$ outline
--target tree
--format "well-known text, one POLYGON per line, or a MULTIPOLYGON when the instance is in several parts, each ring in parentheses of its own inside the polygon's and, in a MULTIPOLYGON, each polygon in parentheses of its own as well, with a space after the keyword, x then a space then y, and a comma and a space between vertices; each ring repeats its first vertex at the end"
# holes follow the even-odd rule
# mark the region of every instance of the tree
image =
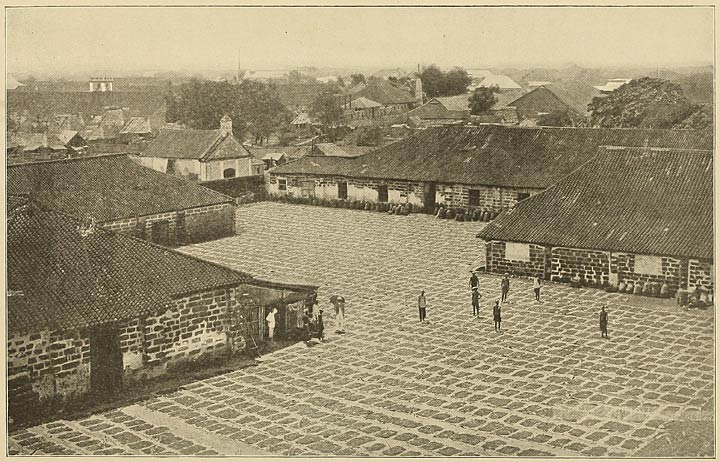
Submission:
POLYGON ((179 118, 179 112, 178 103, 173 87, 172 82, 168 80, 166 91, 164 98, 166 109, 166 118, 167 122, 177 122, 179 118))
POLYGON ((430 97, 442 96, 446 93, 445 82, 445 75, 437 66, 432 65, 423 69, 419 76, 423 84, 423 91, 430 97))
POLYGON ((351 83, 353 86, 362 83, 366 83, 366 78, 364 74, 360 73, 353 73, 355 74, 351 74, 350 79, 351 77, 351 83))
POLYGON ((485 113, 493 107, 497 101, 495 93, 499 91, 499 87, 495 86, 490 87, 480 87, 476 88, 469 101, 470 114, 475 115, 485 113))
POLYGON ((698 105, 690 115, 684 120, 673 126, 676 129, 709 129, 714 128, 712 107, 707 105, 698 105))
POLYGON ((279 132, 289 122, 290 114, 282 103, 275 87, 261 82, 246 80, 238 83, 208 81, 193 79, 180 86, 177 92, 169 87, 166 99, 172 118, 168 117, 168 121, 179 121, 191 128, 200 129, 215 129, 219 127, 219 121, 226 114, 233 120, 233 134, 241 140, 249 132, 258 143, 268 138, 270 134, 279 132))
POLYGON ((679 85, 668 81, 654 78, 645 77, 631 82, 622 86, 605 97, 597 97, 592 100, 588 107, 591 113, 590 120, 591 125, 597 127, 620 128, 672 128, 686 119, 697 109, 684 95, 679 85))
POLYGON ((311 114, 319 120, 325 127, 331 127, 337 124, 342 118, 343 111, 338 97, 340 93, 339 89, 335 83, 328 83, 311 105, 311 114))
POLYGON ((446 84, 446 94, 441 96, 450 96, 459 95, 465 93, 472 80, 465 70, 457 67, 445 74, 446 84))
POLYGON ((465 70, 459 68, 455 68, 446 73, 441 70, 435 65, 423 68, 419 76, 422 80, 424 92, 430 97, 459 95, 466 92, 468 86, 471 82, 471 79, 465 70))

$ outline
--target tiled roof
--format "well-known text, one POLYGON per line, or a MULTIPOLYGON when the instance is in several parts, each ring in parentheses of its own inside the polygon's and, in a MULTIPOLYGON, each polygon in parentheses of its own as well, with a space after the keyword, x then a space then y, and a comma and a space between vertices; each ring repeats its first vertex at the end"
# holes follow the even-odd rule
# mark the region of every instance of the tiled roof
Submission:
POLYGON ((231 198, 186 180, 158 172, 140 165, 124 155, 112 155, 13 165, 7 167, 7 194, 29 195, 43 207, 80 217, 93 216, 99 223, 128 217, 141 216, 231 202, 231 198))
POLYGON ((568 81, 566 82, 549 84, 544 87, 550 91, 580 114, 585 114, 588 112, 587 108, 588 104, 592 101, 593 97, 600 96, 601 93, 593 87, 583 82, 568 81))
POLYGON ((128 92, 117 91, 109 92, 69 92, 37 91, 27 92, 19 91, 8 93, 7 98, 8 113, 22 112, 26 110, 31 114, 76 114, 80 113, 87 116, 102 114, 105 107, 112 106, 124 108, 129 108, 130 115, 148 116, 165 110, 164 94, 165 90, 161 85, 148 91, 128 92))
POLYGON ((469 111, 469 100, 472 94, 465 93, 460 95, 445 97, 439 97, 435 98, 443 104, 448 110, 455 111, 469 111))
POLYGON ((150 120, 146 117, 131 117, 125 125, 120 131, 120 134, 145 134, 152 133, 152 129, 150 124, 150 120))
POLYGON ((504 108, 511 105, 511 103, 516 100, 525 93, 521 90, 509 90, 495 93, 496 102, 493 107, 493 109, 497 109, 504 108))
POLYGON ((305 156, 273 168, 270 173, 281 175, 288 174, 334 175, 345 176, 351 177, 355 176, 355 161, 359 158, 322 156, 305 156))
POLYGON ((494 126, 476 127, 433 127, 349 161, 336 163, 321 161, 317 158, 305 158, 277 167, 273 172, 279 174, 309 173, 342 175, 352 177, 444 182, 479 185, 545 189, 596 155, 598 147, 604 145, 643 146, 701 149, 713 149, 712 133, 708 131, 674 130, 552 128, 529 128, 494 126))
POLYGON ((367 109, 371 108, 382 107, 380 103, 373 101, 365 97, 361 97, 354 99, 349 103, 345 105, 346 108, 355 109, 367 109))
POLYGON ((220 130, 172 129, 163 129, 140 155, 144 157, 172 158, 205 160, 212 159, 227 159, 249 157, 249 152, 232 136, 224 136, 220 130))
POLYGON ((451 110, 447 108, 440 98, 434 98, 424 104, 406 113, 407 117, 418 117, 423 120, 437 120, 456 119, 460 120, 469 118, 469 109, 463 110, 451 110))
POLYGON ((314 146, 314 150, 311 155, 321 155, 333 157, 354 157, 346 152, 343 148, 333 143, 316 143, 314 146))
POLYGON ((476 70, 472 69, 467 71, 470 76, 473 80, 472 86, 482 86, 486 87, 497 86, 501 89, 521 89, 520 85, 516 83, 513 79, 505 75, 499 74, 495 74, 488 70, 476 70))
POLYGON ((347 91, 355 97, 364 97, 381 104, 385 106, 396 104, 407 104, 417 102, 417 99, 408 91, 402 88, 396 86, 386 80, 377 78, 371 78, 364 84, 361 83, 347 91))
POLYGON ((713 159, 712 151, 602 147, 596 157, 546 191, 522 201, 488 225, 478 236, 486 240, 501 240, 578 248, 620 251, 647 254, 704 258, 713 258, 713 159))
POLYGON ((22 293, 9 297, 8 317, 10 331, 36 331, 47 327, 51 329, 67 329, 84 327, 158 312, 170 306, 173 300, 183 295, 250 282, 252 278, 248 275, 134 238, 101 230, 83 235, 80 222, 59 213, 30 208, 13 214, 8 218, 8 289, 22 293))
POLYGON ((565 82, 549 84, 538 87, 513 101, 508 103, 509 106, 515 106, 519 103, 522 103, 523 99, 536 92, 548 91, 570 108, 576 112, 583 115, 588 113, 587 107, 594 97, 602 95, 602 93, 590 85, 582 82, 568 81, 565 82))

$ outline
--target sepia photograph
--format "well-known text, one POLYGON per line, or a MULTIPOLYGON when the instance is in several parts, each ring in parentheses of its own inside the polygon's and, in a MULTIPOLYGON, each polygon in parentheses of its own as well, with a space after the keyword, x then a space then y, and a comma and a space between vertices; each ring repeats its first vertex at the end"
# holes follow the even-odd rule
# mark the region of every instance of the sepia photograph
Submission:
POLYGON ((147 458, 472 458, 627 459, 716 457, 714 255, 715 6, 706 4, 624 5, 371 5, 367 4, 187 5, 18 4, 4 6, 5 164, 3 169, 5 388, 5 459, 135 456, 147 458))

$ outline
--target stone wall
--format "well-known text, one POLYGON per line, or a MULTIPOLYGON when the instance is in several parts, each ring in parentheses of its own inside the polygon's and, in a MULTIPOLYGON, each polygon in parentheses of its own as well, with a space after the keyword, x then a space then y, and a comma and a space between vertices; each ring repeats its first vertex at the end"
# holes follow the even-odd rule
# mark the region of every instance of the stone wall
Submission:
POLYGON ((531 277, 540 274, 544 274, 545 256, 545 247, 528 243, 529 257, 527 260, 508 259, 506 255, 506 243, 501 241, 492 241, 486 243, 486 266, 488 271, 502 273, 508 273, 515 276, 524 276, 531 277))
MULTIPOLYGON (((270 174, 267 186, 269 194, 274 195, 288 194, 297 197, 305 197, 312 196, 323 199, 338 199, 338 182, 348 182, 348 200, 378 202, 378 189, 380 185, 386 185, 388 189, 388 203, 409 203, 419 206, 424 206, 424 193, 425 183, 421 182, 398 180, 386 180, 355 178, 348 178, 337 176, 292 175, 280 175, 270 174), (281 177, 287 181, 287 191, 280 191, 278 187, 278 181, 281 177)), ((510 208, 518 202, 523 194, 537 194, 541 189, 505 188, 454 184, 436 183, 436 204, 444 204, 451 207, 466 207, 497 211, 503 208, 510 208), (470 190, 478 190, 479 203, 471 207, 469 199, 470 190)))
POLYGON ((451 207, 465 207, 476 208, 485 211, 495 211, 514 206, 520 199, 522 194, 528 194, 532 195, 542 191, 538 189, 507 188, 454 184, 438 183, 436 187, 436 203, 442 204, 446 204, 451 207), (479 204, 470 206, 470 190, 478 190, 479 204))
POLYGON ((671 293, 675 293, 680 286, 684 282, 687 272, 687 262, 677 259, 669 257, 654 257, 660 259, 661 263, 661 269, 658 274, 648 274, 636 271, 635 262, 636 255, 628 253, 612 253, 611 264, 611 268, 613 272, 618 274, 618 281, 627 283, 631 282, 635 285, 639 283, 652 282, 663 284, 667 284, 671 293))
POLYGON ((185 210, 185 243, 194 243, 207 241, 235 235, 235 208, 234 204, 228 203, 204 207, 185 210))
POLYGON ((600 287, 632 282, 634 284, 650 282, 668 285, 671 295, 688 279, 691 289, 697 284, 712 290, 712 262, 694 260, 686 261, 678 258, 641 256, 655 260, 657 268, 652 275, 637 268, 636 261, 640 256, 628 253, 558 247, 552 248, 549 260, 549 268, 545 268, 545 248, 537 245, 529 245, 529 259, 525 260, 507 259, 505 250, 507 243, 498 241, 485 243, 486 260, 488 271, 502 273, 506 272, 517 275, 549 274, 550 280, 567 283, 578 279, 585 284, 600 287))
MULTIPOLYGON (((295 290, 241 285, 193 294, 176 299, 171 306, 152 315, 119 322, 116 326, 122 355, 123 381, 129 383, 154 377, 186 362, 244 349, 247 345, 262 342, 265 335, 265 312, 268 306, 295 300, 299 294, 295 290)), ((42 330, 38 332, 11 334, 8 340, 9 393, 12 412, 23 412, 23 408, 43 402, 78 398, 90 391, 90 378, 91 366, 89 333, 84 330, 57 332, 42 330)))
POLYGON ((265 179, 263 175, 255 175, 251 176, 238 177, 205 182, 199 183, 205 187, 237 199, 243 201, 262 200, 267 196, 265 184, 265 179))
POLYGON ((144 216, 125 218, 100 224, 103 228, 130 235, 147 240, 152 240, 152 223, 167 221, 170 237, 170 244, 179 245, 206 241, 234 235, 235 231, 235 206, 231 203, 225 203, 196 208, 144 216), (178 227, 178 216, 185 217, 180 220, 181 226, 178 227))
POLYGON ((713 260, 700 260, 690 259, 688 267, 688 288, 692 290, 698 287, 705 290, 714 291, 714 283, 713 260))
POLYGON ((562 248, 552 248, 550 264, 550 278, 552 281, 565 282, 569 282, 574 279, 580 279, 588 284, 602 286, 608 284, 610 279, 610 268, 609 255, 605 252, 580 249, 562 248))
POLYGON ((90 345, 87 333, 81 329, 65 332, 42 330, 37 332, 21 334, 15 333, 10 334, 8 340, 8 392, 10 399, 11 413, 18 412, 38 401, 56 397, 65 399, 79 397, 90 390, 90 345))

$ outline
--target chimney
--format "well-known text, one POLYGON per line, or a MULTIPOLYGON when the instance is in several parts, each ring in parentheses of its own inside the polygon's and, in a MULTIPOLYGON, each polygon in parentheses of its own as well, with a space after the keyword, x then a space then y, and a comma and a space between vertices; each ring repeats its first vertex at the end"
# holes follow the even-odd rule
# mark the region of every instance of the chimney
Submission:
POLYGON ((419 105, 423 105, 423 95, 422 82, 419 76, 416 80, 415 85, 415 96, 419 105))
POLYGON ((221 118, 220 123, 220 130, 223 135, 224 136, 228 136, 232 135, 232 122, 231 118, 227 115, 225 115, 221 118))

